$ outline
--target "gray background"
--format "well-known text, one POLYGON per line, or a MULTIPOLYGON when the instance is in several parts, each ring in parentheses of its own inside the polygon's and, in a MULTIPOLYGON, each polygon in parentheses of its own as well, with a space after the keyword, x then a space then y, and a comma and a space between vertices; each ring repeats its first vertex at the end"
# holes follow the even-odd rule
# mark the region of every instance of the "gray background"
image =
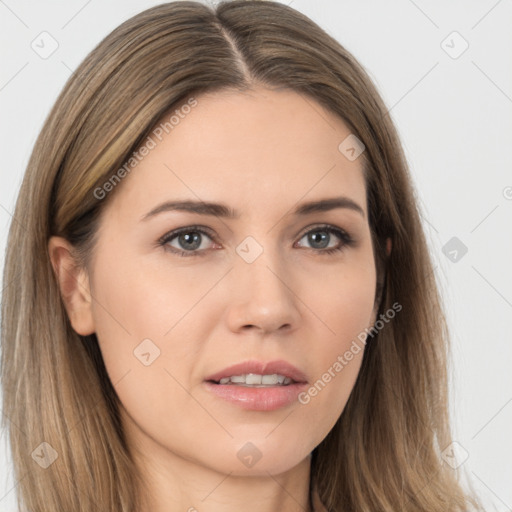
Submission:
MULTIPOLYGON (((509 433, 512 422, 512 337, 510 326, 512 307, 512 70, 512 6, 510 1, 378 1, 293 0, 288 4, 312 18, 347 48, 363 64, 378 87, 399 130, 417 189, 425 227, 445 302, 453 341, 451 393, 456 462, 447 451, 447 463, 460 465, 460 471, 470 479, 490 510, 512 511, 512 438, 509 433)), ((0 93, 2 157, 0 175, 0 253, 3 261, 7 231, 19 185, 38 131, 65 81, 95 44, 121 22, 144 9, 160 3, 147 0, 92 0, 46 1, 0 0, 0 93), (31 46, 39 47, 39 52, 51 49, 52 37, 59 46, 52 55, 41 57, 31 46)), ((5 432, 0 433, 0 511, 15 511, 13 478, 5 432)))

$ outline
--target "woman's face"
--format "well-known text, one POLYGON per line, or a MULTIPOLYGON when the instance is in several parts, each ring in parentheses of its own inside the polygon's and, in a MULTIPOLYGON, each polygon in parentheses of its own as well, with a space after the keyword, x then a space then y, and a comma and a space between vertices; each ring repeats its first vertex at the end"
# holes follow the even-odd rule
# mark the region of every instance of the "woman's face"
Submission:
MULTIPOLYGON (((217 471, 241 475, 285 472, 305 459, 330 431, 345 407, 360 368, 364 350, 353 351, 350 361, 344 355, 362 332, 373 324, 376 276, 361 160, 345 123, 313 101, 291 91, 258 89, 246 94, 225 92, 197 97, 197 104, 158 138, 137 166, 124 178, 104 211, 89 276, 91 298, 89 324, 97 335, 107 370, 122 404, 122 417, 127 433, 141 452, 166 453, 217 471), (208 377, 249 373, 271 375, 261 381, 266 387, 208 383, 208 377), (339 207, 305 207, 316 202, 343 198, 339 207), (194 211, 164 206, 175 201, 194 205, 194 211), (283 386, 278 383, 287 374, 300 383, 283 386), (255 367, 221 370, 244 362, 256 362, 255 367), (206 207, 204 203, 215 203, 224 207, 206 207), (296 375, 283 362, 298 369, 296 375), (274 368, 265 364, 280 361, 274 368)), ((253 375, 245 384, 260 381, 253 375)))

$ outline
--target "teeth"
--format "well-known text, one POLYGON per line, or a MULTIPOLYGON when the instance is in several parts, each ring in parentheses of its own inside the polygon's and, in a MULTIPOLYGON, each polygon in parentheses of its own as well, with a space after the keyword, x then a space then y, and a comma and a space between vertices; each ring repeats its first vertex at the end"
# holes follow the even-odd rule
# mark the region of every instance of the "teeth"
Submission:
POLYGON ((233 376, 220 379, 219 384, 225 385, 230 384, 252 386, 264 386, 287 385, 291 383, 293 379, 277 374, 263 375, 250 373, 246 374, 233 376))
POLYGON ((278 382, 279 376, 276 374, 272 374, 274 375, 265 375, 261 377, 261 382, 262 384, 271 385, 276 385, 278 382))
POLYGON ((245 378, 245 383, 249 385, 258 385, 262 384, 262 380, 263 376, 262 375, 254 374, 247 374, 245 378))

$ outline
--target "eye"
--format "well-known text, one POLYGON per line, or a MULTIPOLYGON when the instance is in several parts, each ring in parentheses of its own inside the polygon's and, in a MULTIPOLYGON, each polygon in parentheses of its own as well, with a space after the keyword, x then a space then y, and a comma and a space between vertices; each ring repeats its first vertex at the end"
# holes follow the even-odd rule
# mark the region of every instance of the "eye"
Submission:
MULTIPOLYGON (((188 226, 171 231, 158 240, 157 244, 167 250, 182 257, 197 256, 202 256, 207 253, 208 245, 205 241, 205 238, 210 239, 214 243, 214 235, 209 228, 198 226, 188 226)), ((329 225, 322 225, 309 230, 300 237, 298 247, 303 247, 301 240, 305 238, 312 247, 305 247, 321 254, 331 254, 343 250, 345 247, 354 245, 354 241, 346 231, 329 225), (331 244, 333 235, 339 240, 334 246, 331 244)))
POLYGON ((165 249, 184 257, 202 255, 208 247, 204 247, 204 236, 212 240, 208 229, 197 226, 189 226, 187 227, 181 228, 168 233, 158 240, 158 245, 163 246, 165 249), (177 246, 171 244, 174 240, 177 246))
POLYGON ((342 250, 347 246, 351 246, 355 243, 347 232, 339 228, 328 225, 324 225, 322 226, 318 226, 310 230, 303 235, 299 241, 306 238, 308 243, 312 246, 311 248, 322 254, 331 254, 342 250), (335 235, 339 241, 333 245, 331 244, 332 240, 332 235, 335 235))

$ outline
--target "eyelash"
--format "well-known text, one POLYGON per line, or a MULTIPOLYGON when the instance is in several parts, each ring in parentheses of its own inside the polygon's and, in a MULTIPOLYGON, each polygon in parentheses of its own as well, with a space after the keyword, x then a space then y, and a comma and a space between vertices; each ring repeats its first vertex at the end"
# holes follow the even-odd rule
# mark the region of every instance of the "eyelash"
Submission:
MULTIPOLYGON (((182 234, 187 233, 199 233, 207 236, 215 242, 213 235, 210 230, 200 226, 189 226, 180 228, 167 233, 157 241, 157 245, 162 247, 166 250, 181 257, 202 256, 207 250, 197 251, 183 251, 167 245, 170 241, 182 234)), ((300 236, 299 240, 308 234, 321 231, 334 234, 341 240, 340 244, 336 247, 328 249, 305 248, 315 251, 319 254, 330 255, 337 253, 343 250, 347 247, 352 247, 355 243, 351 236, 345 231, 339 228, 329 225, 319 225, 305 232, 300 236)))

